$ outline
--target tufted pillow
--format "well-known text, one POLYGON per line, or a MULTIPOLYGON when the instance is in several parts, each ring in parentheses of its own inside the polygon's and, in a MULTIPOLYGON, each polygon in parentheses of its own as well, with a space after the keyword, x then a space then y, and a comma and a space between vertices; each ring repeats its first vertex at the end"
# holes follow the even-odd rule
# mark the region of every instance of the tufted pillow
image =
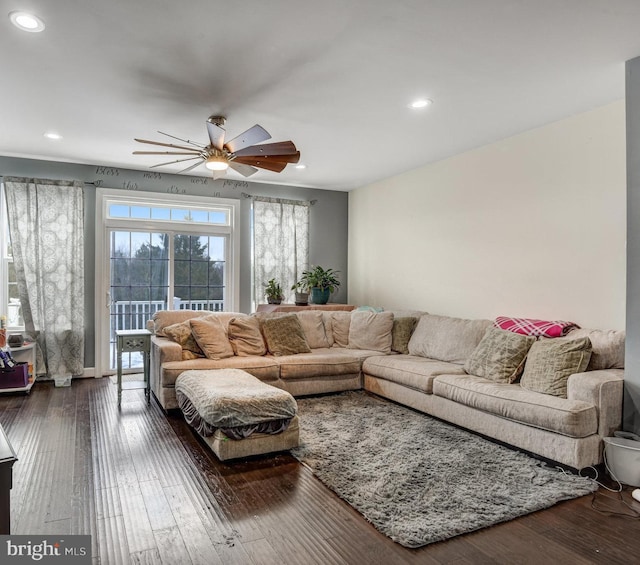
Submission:
POLYGON ((532 336, 527 336, 499 329, 494 327, 489 327, 478 345, 464 365, 464 370, 469 374, 485 378, 501 383, 513 383, 520 375, 524 366, 526 356, 536 338, 532 336))
MULTIPOLYGON (((204 353, 197 343, 192 333, 191 328, 190 321, 186 319, 186 321, 170 325, 163 328, 164 335, 169 339, 181 345, 183 351, 188 351, 199 357, 204 357, 204 353)), ((194 357, 186 356, 190 358, 194 357)))
POLYGON ((244 317, 232 318, 229 323, 228 328, 228 337, 235 354, 240 357, 251 356, 260 356, 265 355, 267 351, 261 331, 258 318, 251 316, 244 317))
POLYGON ((261 319, 260 322, 262 332, 264 336, 268 351, 275 356, 282 356, 300 353, 308 353, 311 351, 305 337, 304 331, 296 314, 290 314, 279 317, 261 319))
POLYGON ((207 358, 216 360, 231 357, 235 354, 227 338, 227 333, 221 321, 216 318, 194 318, 189 321, 191 328, 192 334, 198 345, 202 350, 207 358))
POLYGON ((570 375, 584 372, 589 364, 592 348, 589 338, 585 337, 576 339, 559 338, 543 339, 534 343, 531 347, 528 354, 520 384, 524 388, 536 392, 567 398, 567 382, 570 375))
POLYGON ((415 329, 418 319, 417 317, 394 317, 394 321, 392 331, 392 339, 391 350, 403 354, 409 354, 408 344, 412 334, 415 329))
POLYGON ((353 349, 378 351, 387 354, 391 353, 392 336, 392 332, 394 317, 391 312, 383 312, 377 313, 366 311, 354 311, 351 315, 351 321, 349 331, 348 348, 353 349))

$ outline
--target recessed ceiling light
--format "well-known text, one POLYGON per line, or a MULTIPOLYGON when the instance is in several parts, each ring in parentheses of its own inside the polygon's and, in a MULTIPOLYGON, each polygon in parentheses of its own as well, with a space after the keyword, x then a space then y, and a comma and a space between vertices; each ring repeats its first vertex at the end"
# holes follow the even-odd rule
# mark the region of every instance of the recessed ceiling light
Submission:
POLYGON ((424 98, 426 99, 418 99, 414 101, 410 104, 410 108, 415 109, 419 109, 424 108, 431 105, 434 101, 424 98))
POLYGON ((306 165, 302 164, 298 164, 294 166, 296 167, 294 168, 299 169, 306 169, 306 165))
POLYGON ((10 20, 15 26, 24 31, 33 32, 42 32, 45 28, 45 24, 41 19, 34 15, 24 12, 18 11, 14 11, 9 14, 10 20))
POLYGON ((53 132, 47 132, 44 134, 44 138, 45 137, 52 140, 58 140, 62 139, 62 136, 60 134, 53 132))

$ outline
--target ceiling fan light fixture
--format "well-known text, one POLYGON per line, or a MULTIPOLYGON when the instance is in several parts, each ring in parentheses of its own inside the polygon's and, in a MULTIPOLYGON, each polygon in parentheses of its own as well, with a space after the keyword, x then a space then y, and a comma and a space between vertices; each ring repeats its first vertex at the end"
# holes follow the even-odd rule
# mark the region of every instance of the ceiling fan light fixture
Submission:
POLYGON ((415 109, 419 109, 427 107, 433 104, 432 100, 425 98, 421 98, 423 99, 417 99, 413 101, 410 105, 410 108, 415 109))
POLYGON ((208 157, 205 163, 205 167, 210 170, 215 171, 223 171, 227 169, 229 165, 225 157, 220 155, 213 155, 208 157))

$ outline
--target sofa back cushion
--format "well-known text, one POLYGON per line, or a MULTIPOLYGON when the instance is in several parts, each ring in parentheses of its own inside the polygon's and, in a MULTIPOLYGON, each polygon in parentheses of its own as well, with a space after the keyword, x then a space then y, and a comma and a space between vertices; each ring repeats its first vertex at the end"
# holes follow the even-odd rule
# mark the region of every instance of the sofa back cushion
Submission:
POLYGON ((348 341, 348 348, 355 349, 377 351, 388 355, 391 351, 393 322, 394 318, 393 314, 389 312, 355 311, 351 313, 351 318, 348 341))
POLYGON ((588 337, 592 345, 592 353, 587 370, 620 369, 624 369, 625 359, 625 330, 602 330, 586 329, 585 328, 572 330, 567 337, 573 339, 588 337))
POLYGON ((197 317, 189 320, 192 334, 198 345, 202 350, 207 358, 216 360, 232 357, 234 353, 227 337, 227 332, 224 326, 218 317, 197 317))
POLYGON ((300 311, 296 313, 304 332, 307 343, 311 349, 324 348, 329 348, 332 344, 327 335, 324 321, 323 312, 319 311, 307 310, 309 311, 300 311))
POLYGON ((164 331, 165 327, 175 324, 185 322, 193 318, 197 318, 209 316, 217 317, 223 324, 226 327, 230 319, 237 316, 241 316, 246 315, 241 313, 225 312, 219 312, 188 310, 161 310, 153 314, 152 319, 154 326, 154 331, 156 335, 166 337, 166 335, 164 331))
POLYGON ((349 344, 349 334, 352 312, 340 311, 331 312, 332 322, 333 347, 347 348, 349 344))
POLYGON ((204 353, 196 341, 192 333, 191 326, 189 320, 168 325, 163 328, 163 336, 179 344, 183 350, 183 359, 192 359, 196 357, 204 357, 204 353))
POLYGON ((228 335, 229 341, 236 356, 244 357, 251 356, 261 356, 266 354, 267 350, 265 345, 258 318, 253 316, 240 316, 230 319, 228 326, 228 335))
POLYGON ((491 320, 478 319, 473 320, 426 314, 420 318, 409 342, 408 349, 410 354, 438 360, 460 364, 464 364, 471 355, 480 342, 486 331, 492 324, 491 320))

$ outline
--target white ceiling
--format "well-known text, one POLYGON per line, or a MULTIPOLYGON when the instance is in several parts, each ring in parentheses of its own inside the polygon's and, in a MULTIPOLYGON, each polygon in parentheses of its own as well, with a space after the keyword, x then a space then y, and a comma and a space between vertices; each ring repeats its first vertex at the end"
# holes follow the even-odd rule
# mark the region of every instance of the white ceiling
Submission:
MULTIPOLYGON (((624 61, 640 55, 640 0, 245 0, 233 2, 213 0, 0 0, 0 155, 113 166, 142 170, 165 159, 130 154, 148 148, 132 141, 136 137, 169 142, 157 130, 206 143, 205 119, 212 114, 226 115, 228 136, 234 136, 259 122, 277 141, 294 140, 308 169, 300 171, 289 165, 282 174, 259 171, 251 181, 347 190, 624 98, 624 61), (47 23, 43 33, 24 33, 10 24, 8 12, 29 9, 47 23), (434 100, 432 107, 416 112, 407 105, 420 95, 434 100), (65 137, 56 143, 42 136, 49 129, 65 137)), ((174 172, 185 166, 174 165, 155 170, 174 172)), ((202 166, 189 174, 210 175, 202 166)))

